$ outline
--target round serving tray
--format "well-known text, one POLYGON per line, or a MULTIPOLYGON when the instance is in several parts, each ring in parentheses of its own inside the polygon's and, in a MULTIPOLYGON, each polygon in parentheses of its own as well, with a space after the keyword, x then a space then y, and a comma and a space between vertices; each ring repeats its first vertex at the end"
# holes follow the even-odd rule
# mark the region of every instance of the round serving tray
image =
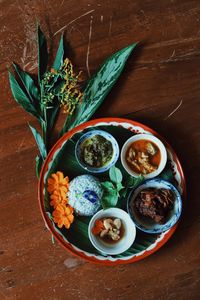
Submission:
POLYGON ((184 200, 186 196, 186 188, 184 174, 180 163, 176 154, 170 145, 156 132, 150 128, 140 123, 131 120, 119 118, 103 118, 89 121, 80 125, 63 135, 53 147, 49 153, 44 163, 40 176, 38 190, 40 210, 46 225, 55 238, 65 249, 78 256, 91 262, 108 265, 114 265, 130 263, 140 260, 153 253, 163 246, 172 235, 177 227, 177 223, 169 230, 163 233, 155 235, 147 234, 137 230, 137 237, 132 247, 126 252, 116 256, 105 256, 97 252, 90 243, 87 234, 87 226, 89 219, 84 217, 80 220, 75 221, 72 225, 69 230, 65 229, 59 229, 52 220, 51 215, 51 208, 49 205, 48 193, 46 191, 46 186, 47 178, 53 173, 57 171, 61 171, 72 180, 76 175, 85 174, 85 170, 82 169, 75 160, 74 150, 76 142, 82 133, 94 128, 108 131, 116 138, 119 144, 120 148, 127 139, 134 134, 143 133, 149 133, 154 135, 161 139, 166 146, 168 158, 167 164, 164 171, 158 176, 170 181, 176 186, 184 200))

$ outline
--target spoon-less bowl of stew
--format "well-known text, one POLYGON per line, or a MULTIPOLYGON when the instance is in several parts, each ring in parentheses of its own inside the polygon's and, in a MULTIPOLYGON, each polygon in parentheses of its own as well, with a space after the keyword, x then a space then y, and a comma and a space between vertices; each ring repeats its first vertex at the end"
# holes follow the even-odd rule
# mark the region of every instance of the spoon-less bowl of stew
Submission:
POLYGON ((137 177, 142 174, 146 179, 149 179, 158 176, 163 170, 166 164, 167 160, 167 153, 166 149, 164 145, 158 138, 153 135, 149 134, 137 134, 128 139, 123 146, 121 152, 121 160, 122 164, 125 169, 131 176, 137 177))
POLYGON ((81 136, 76 145, 75 150, 75 155, 77 160, 81 167, 88 171, 92 173, 101 173, 106 171, 115 164, 119 157, 119 147, 117 142, 113 136, 107 132, 102 130, 92 130, 87 132, 81 136))
POLYGON ((131 247, 134 242, 136 235, 136 228, 134 223, 128 213, 121 209, 117 208, 108 208, 110 209, 102 210, 98 211, 91 219, 88 227, 88 232, 89 238, 93 246, 99 251, 104 254, 111 255, 117 255, 124 252, 131 247))
POLYGON ((129 214, 133 220, 137 228, 138 228, 142 231, 149 233, 156 234, 169 230, 173 226, 174 226, 179 219, 181 215, 182 209, 182 201, 181 196, 179 192, 176 187, 169 182, 159 178, 148 180, 135 189, 131 192, 127 202, 127 210, 129 214))

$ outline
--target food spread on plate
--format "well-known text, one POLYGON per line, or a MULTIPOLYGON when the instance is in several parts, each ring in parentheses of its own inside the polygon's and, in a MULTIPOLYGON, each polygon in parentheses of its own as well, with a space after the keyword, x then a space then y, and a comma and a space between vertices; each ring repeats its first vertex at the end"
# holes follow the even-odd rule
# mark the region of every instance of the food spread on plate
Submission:
POLYGON ((174 195, 172 191, 168 189, 162 188, 159 189, 155 188, 149 188, 141 191, 137 196, 133 204, 137 210, 140 215, 143 216, 148 217, 157 223, 163 224, 165 222, 170 210, 172 210, 174 203, 174 195))
POLYGON ((92 233, 96 236, 97 236, 105 242, 111 244, 118 242, 123 237, 124 233, 124 228, 122 220, 118 218, 108 217, 100 219, 98 219, 96 220, 93 228, 92 229, 92 233))
POLYGON ((156 144, 148 140, 145 140, 141 139, 143 140, 138 140, 133 142, 128 149, 126 153, 126 159, 127 163, 134 172, 136 173, 145 175, 150 173, 153 172, 158 169, 161 159, 161 155, 160 150, 156 144))
MULTIPOLYGON (((137 188, 144 180, 144 175, 157 169, 162 159, 159 147, 152 141, 150 137, 146 140, 138 135, 139 139, 131 143, 126 153, 122 148, 121 162, 124 154, 127 160, 138 173, 137 177, 131 176, 123 165, 124 169, 120 170, 121 166, 110 165, 108 171, 100 168, 109 162, 112 158, 115 149, 112 143, 104 137, 107 133, 102 131, 102 135, 92 134, 92 130, 79 137, 74 148, 74 156, 81 170, 84 168, 79 159, 76 149, 80 150, 82 160, 87 164, 93 167, 99 167, 99 172, 94 176, 90 173, 95 173, 92 169, 88 169, 86 174, 76 176, 70 180, 61 171, 51 174, 47 181, 48 185, 47 190, 49 194, 50 204, 53 208, 52 215, 53 220, 59 228, 65 227, 67 229, 71 228, 71 224, 83 217, 89 218, 89 228, 87 224, 90 243, 100 252, 99 245, 95 244, 92 235, 98 239, 100 243, 104 243, 104 252, 109 253, 111 246, 113 250, 118 245, 125 233, 124 229, 127 225, 126 221, 111 215, 107 217, 100 217, 95 220, 92 228, 90 224, 97 214, 101 213, 101 209, 114 208, 119 204, 120 207, 127 205, 128 214, 134 225, 141 230, 147 232, 145 228, 139 227, 132 211, 128 209, 128 205, 130 198, 129 194, 137 188), (107 252, 105 249, 105 245, 108 245, 107 252)), ((132 209, 136 210, 138 215, 141 220, 148 218, 157 225, 166 223, 170 212, 172 216, 177 212, 173 209, 176 198, 170 189, 153 187, 149 187, 140 191, 132 203, 132 209)), ((167 230, 173 225, 167 225, 167 230)), ((117 250, 111 253, 118 253, 118 248, 117 250)))
POLYGON ((96 168, 105 166, 112 158, 113 154, 113 150, 112 143, 103 136, 101 135, 95 135, 89 138, 88 138, 82 143, 80 148, 81 152, 81 159, 85 164, 96 168))

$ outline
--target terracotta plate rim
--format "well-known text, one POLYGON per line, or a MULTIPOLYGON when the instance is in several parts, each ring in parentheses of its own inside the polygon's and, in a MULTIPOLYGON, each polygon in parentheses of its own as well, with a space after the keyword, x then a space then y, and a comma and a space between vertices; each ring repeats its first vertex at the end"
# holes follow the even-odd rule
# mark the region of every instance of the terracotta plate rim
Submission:
POLYGON ((63 240, 62 236, 57 233, 52 224, 46 212, 44 207, 43 194, 44 185, 43 180, 44 175, 48 169, 48 165, 56 151, 61 147, 63 143, 76 133, 85 129, 92 126, 98 126, 99 123, 117 123, 119 127, 121 123, 126 123, 136 127, 138 126, 144 130, 149 132, 161 139, 169 150, 172 155, 177 167, 179 173, 181 177, 182 186, 182 197, 185 201, 186 195, 186 185, 184 173, 180 162, 174 150, 162 136, 155 131, 149 127, 143 124, 129 119, 121 118, 101 118, 99 119, 95 119, 81 124, 71 130, 63 135, 55 144, 50 151, 44 163, 41 171, 40 176, 38 187, 38 194, 39 206, 42 216, 47 227, 56 239, 65 249, 73 254, 90 262, 103 265, 110 265, 110 266, 122 264, 126 264, 138 261, 150 255, 155 252, 159 249, 166 243, 176 230, 178 223, 174 225, 171 229, 164 233, 163 238, 159 241, 153 249, 149 250, 144 250, 141 255, 134 256, 125 260, 119 258, 114 261, 107 259, 101 260, 93 256, 92 257, 85 255, 85 253, 76 249, 68 242, 68 243, 63 240))

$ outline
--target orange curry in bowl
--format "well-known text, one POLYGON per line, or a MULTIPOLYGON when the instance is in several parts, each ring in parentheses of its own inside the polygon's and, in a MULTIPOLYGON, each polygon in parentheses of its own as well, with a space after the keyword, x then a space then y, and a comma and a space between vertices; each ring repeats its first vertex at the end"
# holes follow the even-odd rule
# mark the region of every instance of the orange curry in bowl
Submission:
POLYGON ((135 141, 129 146, 125 156, 126 160, 127 163, 132 170, 133 172, 144 175, 151 173, 157 170, 160 164, 161 160, 161 152, 157 145, 151 141, 143 139, 135 141))

